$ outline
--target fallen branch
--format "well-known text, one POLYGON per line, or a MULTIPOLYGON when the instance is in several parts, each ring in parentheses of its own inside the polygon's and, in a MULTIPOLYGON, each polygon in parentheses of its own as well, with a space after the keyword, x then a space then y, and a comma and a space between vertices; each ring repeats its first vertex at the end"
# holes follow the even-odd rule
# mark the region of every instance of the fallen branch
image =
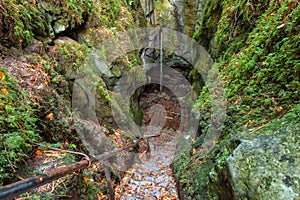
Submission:
MULTIPOLYGON (((66 175, 82 169, 87 168, 93 163, 100 162, 109 158, 123 151, 131 148, 136 146, 142 138, 139 138, 135 143, 116 150, 99 155, 97 158, 93 157, 90 157, 85 154, 78 152, 76 152, 65 150, 66 152, 78 154, 88 158, 87 160, 83 160, 72 164, 67 166, 57 168, 50 171, 48 173, 29 178, 1 187, 0 188, 0 200, 7 200, 12 199, 23 193, 27 192, 33 189, 58 179, 66 175)), ((54 147, 49 147, 52 148, 54 147)))

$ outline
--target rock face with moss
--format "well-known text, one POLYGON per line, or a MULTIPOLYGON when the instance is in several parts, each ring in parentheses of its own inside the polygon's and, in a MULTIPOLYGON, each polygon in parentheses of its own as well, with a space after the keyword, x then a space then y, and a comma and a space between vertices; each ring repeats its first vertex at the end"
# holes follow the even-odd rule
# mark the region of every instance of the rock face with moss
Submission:
POLYGON ((300 137, 299 108, 297 104, 297 108, 293 110, 283 118, 275 121, 259 129, 241 133, 236 136, 240 143, 233 151, 224 163, 224 167, 219 171, 217 167, 212 170, 209 174, 210 180, 210 188, 211 196, 217 199, 225 199, 223 194, 227 194, 228 199, 295 199, 299 198, 300 193, 299 186, 300 181, 299 172, 300 161, 299 148, 300 137), (255 132, 258 136, 254 135, 255 132))
MULTIPOLYGON (((125 73, 142 64, 138 50, 130 53, 124 52, 118 53, 118 58, 113 61, 110 66, 102 65, 108 55, 114 51, 115 46, 110 49, 101 47, 102 42, 114 36, 117 32, 136 27, 136 24, 152 26, 161 25, 194 37, 197 42, 204 46, 213 58, 223 80, 227 99, 227 118, 223 128, 220 141, 216 141, 215 147, 205 158, 201 154, 201 146, 209 128, 212 111, 210 103, 212 98, 201 77, 194 70, 188 75, 193 66, 182 58, 172 54, 163 56, 165 65, 176 68, 187 78, 200 94, 196 108, 199 113, 199 135, 188 151, 179 156, 172 165, 182 187, 184 199, 299 199, 299 109, 300 67, 299 62, 300 42, 299 25, 300 9, 299 2, 290 0, 276 1, 260 0, 256 1, 204 0, 195 1, 187 0, 162 1, 72 0, 53 1, 47 0, 40 1, 32 0, 22 1, 6 0, 0 2, 0 115, 1 134, 0 177, 0 186, 13 173, 32 148, 30 142, 41 138, 51 142, 79 143, 79 139, 72 123, 74 116, 70 110, 73 86, 79 72, 89 73, 96 89, 97 106, 92 110, 86 110, 88 116, 96 112, 98 121, 109 126, 115 126, 111 109, 111 96, 118 81, 125 73)), ((120 116, 125 115, 124 124, 133 121, 140 123, 142 115, 137 101, 144 88, 139 88, 130 100, 130 104, 126 108, 130 113, 123 113, 120 108, 120 116)), ((88 102, 84 93, 77 100, 83 110, 88 102)), ((123 83, 127 89, 132 87, 133 79, 123 83)), ((145 76, 136 77, 145 83, 145 76)))
POLYGON ((274 130, 275 134, 273 135, 265 135, 264 131, 259 137, 249 140, 243 141, 234 151, 232 156, 227 159, 226 163, 231 176, 234 199, 241 199, 245 198, 252 199, 267 199, 271 197, 275 199, 294 199, 299 196, 300 192, 299 187, 299 171, 298 167, 300 166, 299 147, 300 136, 299 133, 300 129, 293 124, 289 128, 287 123, 279 123, 284 126, 278 130, 274 130))
POLYGON ((299 163, 299 157, 297 153, 299 149, 299 89, 300 84, 299 73, 299 57, 296 52, 299 52, 299 22, 300 7, 298 2, 286 1, 275 2, 269 1, 250 2, 241 0, 236 2, 226 1, 206 1, 204 11, 194 38, 207 49, 215 59, 215 65, 219 68, 224 84, 227 101, 227 117, 221 135, 222 140, 218 141, 214 149, 205 157, 200 157, 201 145, 209 127, 212 112, 210 103, 211 99, 208 88, 204 86, 198 99, 198 107, 200 111, 200 135, 189 150, 174 162, 174 169, 183 188, 183 193, 186 199, 248 199, 299 199, 299 172, 297 167, 299 163), (288 120, 276 121, 286 115, 288 120))
POLYGON ((75 80, 81 72, 93 74, 96 91, 97 107, 92 111, 97 113, 98 120, 103 124, 107 123, 107 127, 113 125, 113 119, 111 111, 110 92, 118 79, 135 64, 132 58, 136 58, 137 52, 124 56, 108 67, 113 77, 105 76, 99 68, 99 63, 93 61, 105 56, 105 50, 96 48, 101 41, 112 36, 118 31, 124 30, 135 23, 132 15, 135 11, 127 1, 101 1, 96 0, 76 1, 36 1, 32 0, 24 1, 7 0, 0 2, 0 105, 1 143, 0 148, 1 152, 0 161, 2 167, 0 171, 0 185, 8 183, 14 172, 19 169, 23 161, 27 159, 33 147, 32 142, 46 141, 57 144, 64 142, 78 147, 80 141, 76 132, 75 113, 71 110, 72 94, 75 80))

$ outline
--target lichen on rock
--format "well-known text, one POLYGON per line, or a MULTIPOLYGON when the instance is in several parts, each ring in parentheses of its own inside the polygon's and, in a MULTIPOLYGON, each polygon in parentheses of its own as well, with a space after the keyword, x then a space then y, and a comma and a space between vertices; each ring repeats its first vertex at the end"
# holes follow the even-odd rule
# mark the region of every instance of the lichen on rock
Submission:
POLYGON ((212 198, 222 199, 223 195, 231 191, 231 199, 268 199, 271 197, 275 199, 285 199, 287 200, 299 198, 300 191, 299 188, 300 181, 299 174, 300 159, 299 150, 300 134, 299 111, 299 105, 283 118, 277 120, 257 130, 250 130, 234 135, 241 143, 232 151, 232 155, 228 156, 226 160, 222 162, 221 167, 217 166, 210 172, 210 194, 212 198))

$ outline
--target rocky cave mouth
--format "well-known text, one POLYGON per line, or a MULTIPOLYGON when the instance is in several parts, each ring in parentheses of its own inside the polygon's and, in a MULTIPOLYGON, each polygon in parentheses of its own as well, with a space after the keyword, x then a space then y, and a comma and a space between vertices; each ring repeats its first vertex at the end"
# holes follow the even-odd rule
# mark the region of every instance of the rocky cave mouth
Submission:
MULTIPOLYGON (((164 129, 171 129, 175 131, 179 130, 182 119, 185 116, 183 110, 185 106, 181 104, 184 102, 189 101, 189 96, 193 96, 194 100, 199 94, 204 84, 202 77, 198 71, 189 63, 175 55, 171 55, 171 58, 166 58, 164 63, 162 77, 162 85, 160 85, 160 72, 159 66, 154 67, 147 72, 147 83, 143 86, 135 90, 134 94, 131 97, 131 101, 130 106, 134 121, 140 126, 158 126, 164 129), (158 120, 158 118, 163 119, 163 121, 158 120)), ((193 106, 189 105, 190 109, 193 106)), ((190 110, 186 112, 192 111, 190 110)))
POLYGON ((140 107, 143 114, 142 122, 142 126, 159 126, 163 129, 173 129, 174 131, 178 130, 180 126, 181 116, 181 112, 179 102, 175 94, 169 89, 165 87, 160 88, 160 84, 149 84, 145 86, 144 90, 139 97, 138 102, 140 107), (161 120, 162 117, 166 120, 161 120))
MULTIPOLYGON (((134 121, 141 126, 141 131, 143 135, 143 139, 139 142, 137 151, 140 153, 141 165, 133 165, 129 172, 130 175, 125 176, 121 181, 120 186, 123 191, 127 191, 131 188, 137 188, 137 194, 143 196, 147 191, 152 196, 159 196, 163 195, 165 187, 162 185, 167 184, 169 190, 174 198, 179 199, 183 199, 179 182, 174 177, 173 171, 171 164, 177 152, 177 147, 180 150, 185 149, 180 144, 186 134, 191 130, 189 118, 190 112, 190 107, 184 104, 188 95, 194 92, 189 81, 190 68, 179 68, 183 71, 172 70, 168 73, 163 73, 163 83, 161 86, 158 82, 160 70, 153 68, 151 73, 152 77, 147 77, 147 83, 135 91, 131 97, 131 110, 134 121), (146 182, 150 185, 156 185, 157 190, 150 191, 142 185, 146 182), (151 81, 155 83, 148 83, 151 81)), ((131 196, 125 192, 122 197, 131 196)))

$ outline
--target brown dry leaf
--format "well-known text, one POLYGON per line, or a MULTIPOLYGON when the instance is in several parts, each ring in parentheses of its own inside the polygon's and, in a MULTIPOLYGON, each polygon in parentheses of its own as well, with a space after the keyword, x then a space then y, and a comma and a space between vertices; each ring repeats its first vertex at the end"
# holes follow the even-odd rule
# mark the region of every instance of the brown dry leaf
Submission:
POLYGON ((129 190, 132 190, 132 187, 130 185, 125 189, 129 190))
POLYGON ((35 78, 31 78, 30 81, 33 85, 35 82, 35 78))
POLYGON ((166 192, 162 195, 162 197, 166 197, 170 194, 168 191, 166 192))
POLYGON ((194 147, 192 150, 192 151, 193 156, 196 152, 197 154, 197 151, 194 147))
MULTIPOLYGON (((106 200, 107 199, 106 195, 104 195, 101 191, 98 195, 98 200, 106 200)), ((115 197, 118 198, 117 194, 115 197)))

